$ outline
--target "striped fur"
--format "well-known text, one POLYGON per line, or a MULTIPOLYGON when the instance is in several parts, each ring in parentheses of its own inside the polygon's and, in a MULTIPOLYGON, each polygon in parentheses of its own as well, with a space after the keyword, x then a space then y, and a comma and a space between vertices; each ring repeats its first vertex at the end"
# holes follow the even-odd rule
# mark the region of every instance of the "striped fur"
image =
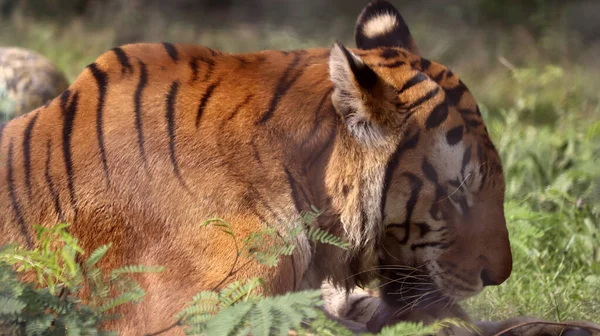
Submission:
POLYGON ((234 274, 230 280, 259 276, 265 279, 272 294, 320 286, 327 278, 336 286, 349 289, 377 278, 382 282, 381 300, 390 307, 411 308, 427 304, 450 303, 477 294, 484 285, 501 284, 511 273, 510 247, 502 210, 504 187, 500 160, 488 135, 473 97, 455 74, 443 66, 415 55, 408 29, 379 29, 368 33, 369 43, 364 43, 362 26, 387 2, 378 0, 366 8, 357 26, 357 50, 336 44, 331 48, 288 51, 267 51, 245 54, 226 54, 203 47, 180 44, 134 44, 115 48, 96 59, 66 91, 47 105, 0 127, 0 157, 5 159, 0 171, 0 243, 15 242, 35 245, 32 224, 52 225, 61 219, 71 223, 70 231, 87 251, 112 241, 113 245, 101 267, 115 267, 125 264, 156 264, 166 266, 167 272, 142 276, 148 294, 143 304, 125 309, 125 317, 117 326, 124 334, 156 330, 172 323, 170 317, 198 291, 217 287, 230 271, 236 254, 230 237, 215 228, 199 226, 207 218, 219 217, 227 220, 240 240, 267 224, 283 232, 313 205, 324 212, 316 224, 351 243, 347 250, 311 243, 304 234, 296 238, 297 249, 273 271, 252 262, 234 274))

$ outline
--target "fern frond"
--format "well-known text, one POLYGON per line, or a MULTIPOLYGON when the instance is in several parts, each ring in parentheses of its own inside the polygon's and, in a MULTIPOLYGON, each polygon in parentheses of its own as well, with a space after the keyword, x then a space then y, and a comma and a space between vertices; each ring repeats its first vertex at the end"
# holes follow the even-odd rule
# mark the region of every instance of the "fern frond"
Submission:
POLYGON ((136 302, 140 301, 145 294, 144 291, 130 291, 121 294, 115 298, 109 300, 99 307, 98 310, 101 313, 116 307, 125 303, 136 302))
POLYGON ((15 298, 5 297, 0 296, 0 315, 11 315, 19 313, 20 311, 26 307, 26 303, 20 300, 15 298))
POLYGON ((26 335, 44 335, 50 327, 54 320, 54 316, 50 314, 45 315, 39 315, 32 319, 27 321, 26 330, 26 335))
POLYGON ((134 265, 128 265, 112 270, 111 273, 111 277, 116 277, 123 274, 140 273, 158 273, 163 271, 165 267, 159 266, 154 266, 134 265))
POLYGON ((85 263, 85 268, 90 269, 105 255, 108 250, 112 245, 112 243, 111 243, 100 246, 92 252, 88 258, 85 263))
POLYGON ((242 302, 222 310, 206 323, 206 335, 214 336, 247 335, 249 330, 247 325, 248 315, 254 307, 255 303, 253 302, 242 302))
POLYGON ((220 305, 221 309, 226 308, 243 299, 245 301, 252 297, 251 296, 252 292, 257 288, 264 285, 264 281, 259 278, 248 279, 246 282, 235 281, 227 286, 219 293, 220 301, 221 301, 220 305))
POLYGON ((308 230, 307 235, 309 240, 331 245, 344 249, 348 247, 349 243, 343 241, 338 237, 323 230, 315 226, 311 226, 308 230))
POLYGON ((177 320, 185 320, 195 316, 208 314, 213 315, 219 311, 219 307, 220 301, 218 292, 208 291, 204 291, 197 294, 190 305, 175 315, 174 318, 177 320))
POLYGON ((203 226, 213 226, 221 229, 221 231, 235 238, 235 235, 229 223, 223 219, 219 218, 213 218, 205 221, 200 225, 203 226))
POLYGON ((321 310, 317 310, 317 317, 313 319, 308 322, 303 322, 302 327, 297 330, 299 336, 313 336, 317 335, 330 336, 353 336, 354 334, 348 329, 332 319, 328 318, 321 310))

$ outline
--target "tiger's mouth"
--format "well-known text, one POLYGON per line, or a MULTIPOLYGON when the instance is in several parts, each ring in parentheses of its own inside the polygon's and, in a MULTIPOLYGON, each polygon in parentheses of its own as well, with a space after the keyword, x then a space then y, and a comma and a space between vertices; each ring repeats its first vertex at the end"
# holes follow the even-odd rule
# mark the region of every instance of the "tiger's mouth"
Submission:
POLYGON ((425 268, 399 268, 391 267, 388 269, 382 270, 379 275, 381 283, 380 292, 381 296, 386 303, 393 307, 398 307, 397 315, 401 315, 415 309, 438 303, 446 303, 450 300, 436 284, 433 278, 425 268))
POLYGON ((380 296, 387 305, 396 309, 394 317, 398 318, 415 310, 424 309, 434 306, 450 307, 457 301, 468 295, 455 295, 455 290, 456 285, 445 283, 447 279, 444 272, 431 271, 434 269, 424 265, 419 268, 395 266, 386 266, 381 268, 379 272, 380 288, 380 296), (444 283, 439 285, 440 280, 444 283))

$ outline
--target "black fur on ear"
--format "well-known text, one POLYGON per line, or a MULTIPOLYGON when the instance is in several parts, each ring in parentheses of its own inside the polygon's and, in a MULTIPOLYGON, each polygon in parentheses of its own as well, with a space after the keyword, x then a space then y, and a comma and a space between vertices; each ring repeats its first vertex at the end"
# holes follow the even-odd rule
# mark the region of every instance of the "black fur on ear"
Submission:
POLYGON ((350 67, 351 71, 359 85, 363 88, 368 90, 374 87, 378 80, 378 76, 372 69, 367 66, 359 59, 340 43, 336 41, 335 45, 340 48, 344 55, 350 67))
POLYGON ((418 49, 413 39, 409 29, 404 20, 396 8, 389 2, 385 0, 372 0, 364 9, 358 19, 355 28, 355 38, 358 49, 372 49, 380 47, 399 47, 407 50, 414 54, 420 54, 418 49))

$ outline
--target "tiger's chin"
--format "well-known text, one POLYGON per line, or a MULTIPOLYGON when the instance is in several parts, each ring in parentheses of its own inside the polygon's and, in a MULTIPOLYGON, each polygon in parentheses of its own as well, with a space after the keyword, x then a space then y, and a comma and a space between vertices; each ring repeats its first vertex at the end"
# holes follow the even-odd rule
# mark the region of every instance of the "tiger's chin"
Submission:
POLYGON ((380 285, 380 296, 385 304, 390 310, 394 310, 393 315, 388 318, 402 318, 406 315, 416 310, 425 309, 433 306, 438 307, 449 307, 460 301, 471 297, 481 292, 483 287, 480 281, 469 282, 454 275, 450 272, 437 267, 430 267, 426 266, 418 269, 414 268, 410 270, 398 269, 382 271, 379 275, 380 285))
POLYGON ((466 321, 470 321, 468 314, 452 299, 441 294, 437 294, 421 300, 416 300, 412 302, 402 302, 397 300, 393 300, 392 305, 385 295, 377 310, 366 324, 366 329, 372 333, 379 333, 383 327, 401 322, 419 322, 427 325, 445 318, 458 318, 466 321))
POLYGON ((426 269, 428 274, 431 274, 431 279, 434 284, 443 294, 456 302, 457 301, 465 300, 478 294, 483 290, 483 285, 482 281, 478 275, 477 276, 464 272, 460 272, 442 267, 436 262, 427 263, 426 269))

